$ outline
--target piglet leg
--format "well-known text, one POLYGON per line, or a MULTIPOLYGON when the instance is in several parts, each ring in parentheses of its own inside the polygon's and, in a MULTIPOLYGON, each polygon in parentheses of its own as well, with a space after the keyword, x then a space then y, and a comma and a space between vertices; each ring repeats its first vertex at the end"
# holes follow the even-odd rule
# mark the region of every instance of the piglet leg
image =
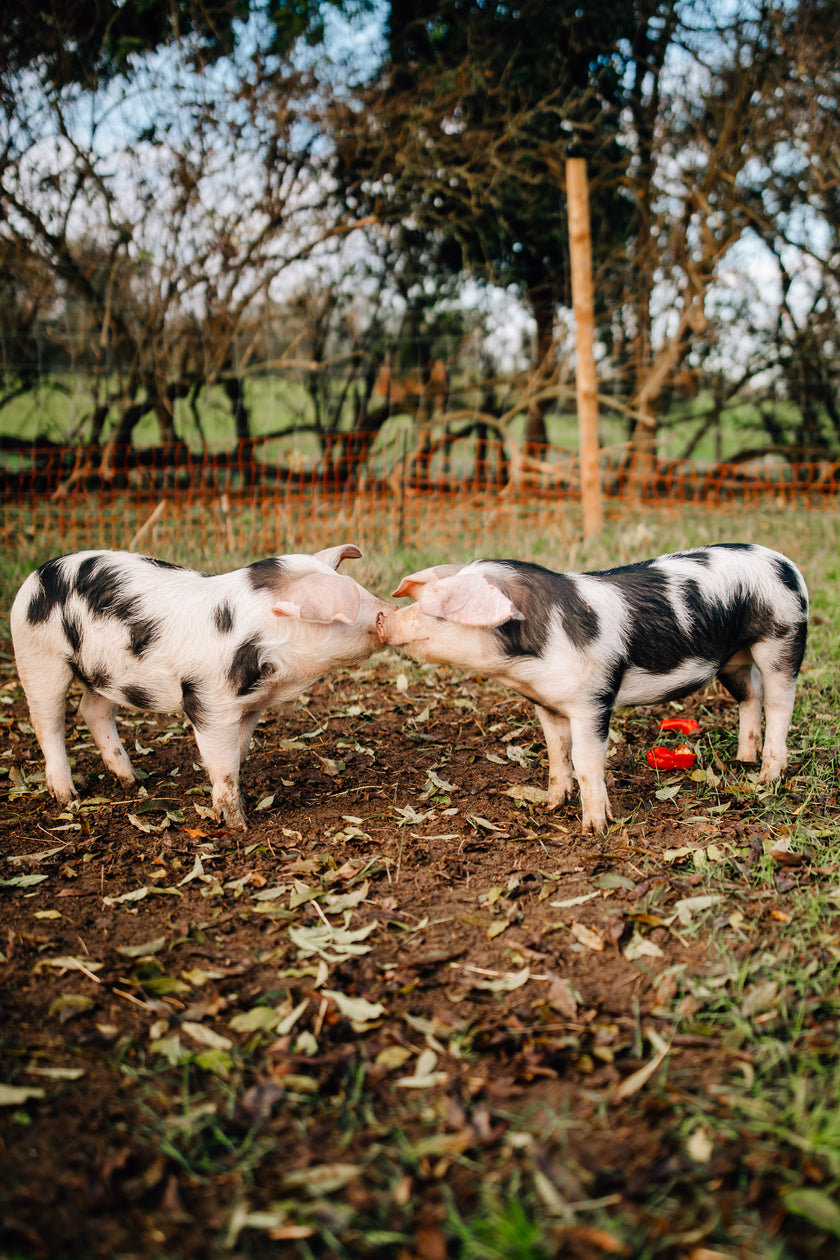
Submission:
POLYGON ((719 678, 739 703, 739 734, 737 758, 740 762, 751 763, 756 761, 761 747, 761 716, 763 689, 761 676, 749 651, 745 650, 732 658, 719 672, 719 678))
POLYGON ((536 704, 536 713, 542 726, 546 741, 549 761, 549 779, 547 807, 552 810, 565 803, 573 795, 573 777, 570 756, 572 747, 569 721, 566 717, 552 710, 536 704))
POLYGON ((762 763, 759 781, 765 783, 777 780, 786 772, 788 763, 787 737, 793 713, 796 690, 796 679, 775 664, 778 649, 773 645, 755 645, 753 650, 764 681, 765 736, 762 752, 762 763))
POLYGON ((86 687, 79 706, 79 714, 87 725, 107 768, 122 782, 129 785, 137 781, 136 773, 119 735, 115 720, 117 705, 86 687))
POLYGON ((247 827, 241 798, 239 777, 240 767, 240 723, 238 718, 232 721, 228 718, 224 721, 208 719, 207 726, 194 727, 196 742, 212 786, 212 803, 216 812, 232 829, 246 831, 247 827))
POLYGON ((27 699, 33 727, 45 760, 45 781, 50 794, 63 806, 78 794, 73 782, 65 742, 65 700, 73 675, 69 667, 63 662, 51 662, 49 671, 34 669, 30 671, 18 653, 18 669, 27 699))
POLYGON ((572 747, 572 760, 579 785, 582 805, 582 831, 606 831, 607 819, 612 820, 613 816, 607 792, 605 779, 607 738, 599 735, 598 727, 602 717, 588 712, 570 716, 572 747))
POLYGON ((263 710, 258 709, 252 712, 244 714, 240 720, 239 733, 239 757, 240 765, 245 762, 253 736, 263 710))

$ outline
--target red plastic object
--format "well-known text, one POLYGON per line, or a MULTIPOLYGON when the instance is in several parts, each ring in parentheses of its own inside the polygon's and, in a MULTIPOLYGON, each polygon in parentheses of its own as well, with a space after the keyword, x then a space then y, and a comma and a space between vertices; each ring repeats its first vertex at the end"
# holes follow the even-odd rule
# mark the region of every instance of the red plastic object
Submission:
POLYGON ((685 735, 696 734, 700 729, 700 723, 696 720, 692 718, 684 718, 675 717, 664 719, 660 723, 660 729, 664 731, 676 731, 685 735))
POLYGON ((686 745, 680 745, 673 749, 665 746, 654 746, 646 752, 646 760, 651 767, 658 770, 688 769, 693 766, 696 760, 696 754, 686 745))

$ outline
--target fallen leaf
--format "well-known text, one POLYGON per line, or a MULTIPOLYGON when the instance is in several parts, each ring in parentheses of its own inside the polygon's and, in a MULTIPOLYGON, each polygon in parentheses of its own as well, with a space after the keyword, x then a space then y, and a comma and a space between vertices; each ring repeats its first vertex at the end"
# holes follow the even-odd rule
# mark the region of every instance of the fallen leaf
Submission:
POLYGON ((286 1091, 274 1081, 263 1081, 248 1088, 236 1104, 231 1119, 233 1123, 243 1128, 248 1128, 268 1118, 274 1105, 282 1099, 286 1091))
MULTIPOLYGON (((578 1226, 564 1232, 564 1236, 569 1239, 584 1244, 589 1248, 597 1249, 598 1253, 626 1257, 631 1255, 630 1248, 623 1243, 616 1235, 605 1229, 598 1227, 578 1226)), ((692 1253, 690 1260, 701 1260, 692 1253)))
POLYGON ((582 944, 591 950, 600 952, 604 950, 604 942, 601 936, 596 932, 579 922, 573 922, 570 929, 573 936, 582 944))
POLYGON ((546 999, 550 1006, 560 1014, 569 1019, 573 1019, 577 1016, 578 1003, 577 998, 568 981, 556 975, 549 975, 549 985, 546 995, 546 999))
POLYGON ((314 1166, 304 1169, 291 1171, 284 1175, 284 1185, 298 1188, 311 1194, 320 1196, 330 1194, 344 1188, 361 1174, 363 1166, 344 1163, 335 1163, 314 1166))
POLYGON ((524 801, 533 804, 544 804, 548 798, 548 794, 547 790, 534 785, 526 784, 520 784, 504 789, 504 794, 508 795, 519 801, 524 801))
POLYGON ((766 980, 755 985, 748 991, 741 1004, 741 1013, 746 1018, 751 1018, 768 1010, 774 1006, 779 992, 779 987, 776 981, 766 980))
POLYGON ((490 926, 487 931, 486 935, 488 939, 494 939, 508 929, 510 925, 510 921, 506 919, 496 919, 490 926))
POLYGON ((503 829, 484 817, 478 815, 466 814, 466 820, 471 826, 493 832, 499 832, 503 829))
POLYGON ((32 1099, 37 1099, 45 1097, 45 1091, 40 1087, 15 1086, 0 1083, 0 1107, 19 1106, 32 1099))
POLYGON ((343 1016, 349 1019, 354 1031, 363 1031, 369 1026, 370 1022, 377 1019, 385 1013, 385 1007, 380 1003, 372 1003, 361 997, 351 997, 341 992, 323 989, 323 996, 333 1001, 343 1016))
POLYGON ((495 978, 471 981, 472 987, 480 990, 494 992, 511 992, 520 988, 530 980, 530 968, 526 967, 517 972, 505 973, 495 978))
POLYGON ((141 944, 126 946, 117 946, 117 952, 127 957, 136 958, 146 955, 152 955, 164 948, 167 942, 167 938, 163 936, 141 944))
POLYGON ((214 1050, 228 1050, 233 1048, 233 1043, 229 1038, 217 1033, 212 1029, 202 1024, 189 1021, 184 1021, 180 1026, 181 1031, 200 1044, 214 1050))
POLYGON ((69 846, 67 845, 60 846, 32 853, 17 855, 8 855, 5 859, 10 865, 15 865, 45 861, 51 857, 61 853, 69 846))
POLYGON ((62 994, 51 1003, 48 1011, 49 1017, 58 1016, 61 1023, 65 1023, 74 1016, 92 1008, 96 1005, 95 1000, 85 994, 62 994))
POLYGON ((674 907, 681 924, 688 926, 694 913, 707 909, 723 900, 722 894, 707 894, 678 900, 674 907))
POLYGON ((57 958, 40 960, 35 969, 39 970, 43 965, 69 971, 75 970, 81 972, 97 982, 101 983, 93 973, 103 968, 104 964, 90 959, 81 959, 69 956, 62 956, 57 958))
POLYGON ((650 957, 655 958, 663 956, 663 951, 653 942, 635 930, 632 938, 622 952, 625 958, 630 962, 642 957, 650 957))
POLYGON ((691 1134, 686 1144, 686 1149, 691 1159, 698 1163, 709 1163, 714 1152, 714 1145, 706 1130, 703 1126, 699 1126, 691 1134))
POLYGON ((278 1037, 282 1037, 288 1035, 300 1017, 309 1005, 309 998, 305 998, 291 1010, 284 1014, 278 1019, 275 1030, 278 1037))
POLYGON ((375 1065, 389 1072, 396 1070, 402 1067, 411 1056, 413 1052, 407 1047, 396 1045, 387 1046, 376 1055, 375 1065))
POLYGON ((161 823, 155 824, 141 819, 135 814, 129 812, 126 816, 129 823, 140 831, 146 834, 160 833, 170 826, 170 821, 167 816, 161 823))
POLYGON ((600 895, 598 891, 588 893, 560 901, 552 901, 548 904, 554 908, 567 908, 586 903, 600 895))
POLYGON ((228 1025, 233 1031, 243 1033, 251 1033, 257 1031, 270 1031, 275 1029, 278 1021, 277 1011, 273 1007, 262 1005, 254 1007, 247 1011, 237 1013, 228 1021, 228 1025))
POLYGON ((783 1194, 782 1203, 788 1211, 804 1218, 818 1228, 840 1239, 840 1204, 826 1192, 815 1188, 802 1187, 789 1190, 783 1194))
POLYGON ((659 1035, 650 1030, 648 1034, 649 1039, 656 1049, 656 1054, 646 1065, 636 1071, 626 1078, 614 1089, 609 1097, 609 1101, 622 1101, 639 1091, 656 1072, 670 1051, 670 1044, 664 1042, 659 1035))
POLYGON ((124 903, 130 903, 141 900, 150 894, 150 886, 143 886, 143 887, 115 896, 103 897, 104 904, 109 906, 124 903))
POLYGON ((369 952, 373 946, 361 943, 378 927, 378 921, 374 920, 369 924, 359 929, 351 930, 338 928, 328 923, 320 923, 308 928, 304 927, 290 927, 288 931, 290 939, 298 948, 300 954, 304 957, 317 953, 330 962, 336 962, 348 957, 360 955, 369 952))
POLYGON ((196 855, 192 870, 178 882, 178 888, 197 878, 205 879, 205 874, 203 864, 200 855, 196 855))
POLYGON ((58 1080, 76 1080, 81 1078, 86 1075, 87 1069, 78 1067, 76 1068, 56 1066, 52 1067, 32 1064, 26 1068, 27 1073, 58 1080))
POLYGON ((417 1142, 411 1149, 415 1157, 419 1159, 425 1157, 437 1157, 448 1154, 458 1154, 477 1144, 477 1135, 473 1130, 467 1129, 459 1132, 434 1134, 417 1142))
POLYGON ((445 1083, 448 1079, 448 1073, 441 1071, 434 1071, 439 1057, 431 1048, 426 1048, 419 1054, 413 1075, 396 1080, 395 1085, 404 1088, 415 1088, 422 1089, 445 1083))

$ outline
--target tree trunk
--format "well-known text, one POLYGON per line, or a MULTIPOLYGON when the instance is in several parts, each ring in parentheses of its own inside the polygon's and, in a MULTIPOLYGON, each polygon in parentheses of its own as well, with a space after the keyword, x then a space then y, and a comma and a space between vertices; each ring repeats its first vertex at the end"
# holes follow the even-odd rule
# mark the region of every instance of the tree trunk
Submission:
MULTIPOLYGON (((527 297, 537 325, 535 362, 532 374, 532 392, 538 395, 551 378, 554 368, 554 325, 555 311, 550 289, 545 285, 529 290, 527 297)), ((524 451, 526 455, 541 456, 548 441, 545 417, 547 402, 544 398, 534 397, 529 405, 525 430, 524 451)))

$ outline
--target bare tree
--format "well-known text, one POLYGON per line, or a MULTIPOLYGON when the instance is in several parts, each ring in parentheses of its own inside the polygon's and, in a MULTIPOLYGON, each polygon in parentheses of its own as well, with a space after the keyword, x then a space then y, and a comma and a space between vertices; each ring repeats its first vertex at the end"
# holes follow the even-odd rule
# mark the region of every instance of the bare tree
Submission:
POLYGON ((96 382, 90 437, 127 444, 140 417, 153 413, 163 443, 175 442, 174 400, 219 381, 229 398, 238 438, 249 437, 242 378, 249 356, 248 319, 280 275, 356 226, 334 216, 324 162, 317 76, 288 57, 266 54, 261 47, 231 50, 221 66, 193 65, 194 46, 176 44, 138 62, 130 78, 110 78, 104 86, 28 81, 28 92, 0 98, 0 242, 7 254, 54 278, 50 297, 83 313, 84 351, 75 346, 75 360, 96 382))

